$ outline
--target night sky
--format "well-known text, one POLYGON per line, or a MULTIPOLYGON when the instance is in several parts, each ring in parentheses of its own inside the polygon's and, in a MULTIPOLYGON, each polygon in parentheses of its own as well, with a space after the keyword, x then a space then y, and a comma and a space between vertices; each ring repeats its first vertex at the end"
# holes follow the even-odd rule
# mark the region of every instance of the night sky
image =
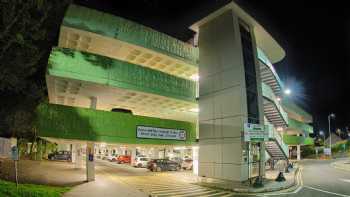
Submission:
MULTIPOLYGON (((337 116, 332 128, 344 128, 350 125, 350 84, 350 13, 346 1, 296 1, 286 0, 282 1, 240 0, 235 1, 260 23, 277 41, 286 50, 286 57, 280 62, 275 64, 275 68, 287 87, 292 89, 291 98, 313 115, 315 131, 321 130, 328 131, 327 115, 333 111, 337 116)), ((190 25, 231 1, 227 0, 203 0, 181 1, 141 0, 115 1, 99 0, 75 0, 78 4, 114 14, 137 22, 146 25, 184 41, 190 40, 194 33, 188 29, 190 25)))

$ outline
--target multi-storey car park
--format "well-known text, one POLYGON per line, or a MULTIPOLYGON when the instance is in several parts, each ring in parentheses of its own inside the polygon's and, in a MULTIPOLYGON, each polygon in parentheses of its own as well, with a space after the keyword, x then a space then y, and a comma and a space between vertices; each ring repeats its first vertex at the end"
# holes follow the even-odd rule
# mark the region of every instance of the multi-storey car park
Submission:
POLYGON ((116 153, 131 155, 132 158, 142 154, 152 158, 175 157, 190 157, 194 160, 193 172, 202 177, 219 179, 229 181, 244 181, 259 175, 258 166, 262 166, 260 175, 264 175, 265 164, 267 160, 288 160, 291 155, 300 159, 300 146, 314 143, 308 136, 312 131, 312 116, 283 96, 283 84, 274 69, 273 64, 283 59, 285 52, 280 46, 262 26, 235 3, 232 2, 189 27, 196 32, 198 47, 123 18, 76 5, 70 5, 61 24, 58 46, 53 48, 49 59, 46 79, 50 103, 39 105, 38 110, 37 132, 40 137, 59 144, 62 149, 66 147, 72 151, 72 162, 81 167, 84 153, 86 156, 86 168, 88 181, 94 180, 94 161, 97 156, 116 153), (246 141, 245 128, 248 124, 263 125, 264 139, 246 141))

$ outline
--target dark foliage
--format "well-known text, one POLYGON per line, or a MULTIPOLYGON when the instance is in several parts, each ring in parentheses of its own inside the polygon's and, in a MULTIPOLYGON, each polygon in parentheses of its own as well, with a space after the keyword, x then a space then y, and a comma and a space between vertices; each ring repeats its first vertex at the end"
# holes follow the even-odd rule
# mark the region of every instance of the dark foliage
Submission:
POLYGON ((66 9, 70 2, 69 0, 31 0, 27 1, 19 0, 2 0, 0 3, 0 65, 1 69, 0 76, 0 92, 2 105, 0 109, 0 136, 12 136, 32 138, 35 130, 32 125, 35 119, 35 115, 34 111, 39 103, 47 99, 47 93, 45 79, 46 68, 48 59, 52 46, 57 45, 57 40, 59 29, 61 23, 66 9))

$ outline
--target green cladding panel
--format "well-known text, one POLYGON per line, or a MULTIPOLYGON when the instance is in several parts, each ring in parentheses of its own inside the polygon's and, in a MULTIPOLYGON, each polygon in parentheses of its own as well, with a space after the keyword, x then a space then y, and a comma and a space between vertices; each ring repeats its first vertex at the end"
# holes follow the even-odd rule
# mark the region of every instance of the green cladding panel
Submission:
POLYGON ((288 127, 294 129, 302 131, 308 136, 311 133, 313 133, 313 127, 310 125, 306 123, 301 122, 297 120, 290 118, 289 119, 289 123, 288 127))
POLYGON ((309 137, 300 136, 296 136, 286 135, 287 134, 283 135, 283 140, 285 144, 292 145, 311 145, 315 142, 314 141, 313 139, 309 137))
POLYGON ((199 55, 198 48, 194 47, 191 45, 183 42, 172 37, 131 21, 112 15, 76 5, 70 5, 66 13, 63 21, 63 25, 66 26, 83 30, 95 33, 130 43, 153 50, 184 61, 193 65, 198 65, 198 59, 199 55))
POLYGON ((51 53, 49 59, 48 74, 51 75, 61 77, 96 83, 109 86, 127 89, 165 96, 188 101, 195 102, 196 90, 196 85, 194 81, 189 80, 170 75, 165 73, 144 67, 126 62, 109 58, 107 57, 65 48, 54 48, 51 53))
POLYGON ((187 122, 163 119, 140 116, 119 112, 112 112, 95 110, 83 108, 79 108, 52 104, 40 104, 37 110, 37 120, 36 124, 38 135, 42 137, 47 137, 67 139, 71 139, 113 143, 143 144, 178 145, 190 145, 195 143, 196 139, 196 131, 195 124, 187 122), (136 128, 138 125, 161 128, 178 129, 186 130, 186 141, 175 140, 153 139, 141 139, 136 137, 136 128))

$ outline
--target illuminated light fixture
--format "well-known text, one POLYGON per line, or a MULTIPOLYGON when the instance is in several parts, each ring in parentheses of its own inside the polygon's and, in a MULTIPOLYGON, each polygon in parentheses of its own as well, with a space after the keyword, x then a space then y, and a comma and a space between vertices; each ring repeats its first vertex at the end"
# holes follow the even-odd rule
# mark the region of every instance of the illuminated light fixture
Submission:
POLYGON ((198 113, 199 112, 199 108, 192 108, 188 111, 198 113))
POLYGON ((290 95, 291 94, 291 90, 288 88, 284 90, 284 92, 286 95, 290 95))
POLYGON ((279 97, 275 98, 278 100, 276 101, 281 101, 281 98, 279 97))
POLYGON ((175 147, 172 149, 177 150, 183 150, 187 148, 185 147, 175 147))
POLYGON ((199 81, 199 75, 197 74, 193 74, 190 78, 194 81, 199 81))
POLYGON ((276 130, 279 131, 283 131, 283 128, 281 127, 277 127, 276 130))

